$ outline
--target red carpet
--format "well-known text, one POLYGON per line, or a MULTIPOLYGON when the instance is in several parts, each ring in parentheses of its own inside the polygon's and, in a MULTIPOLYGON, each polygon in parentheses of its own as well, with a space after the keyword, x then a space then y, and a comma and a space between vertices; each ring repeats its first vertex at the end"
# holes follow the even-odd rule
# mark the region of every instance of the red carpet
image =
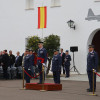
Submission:
POLYGON ((26 85, 26 89, 29 90, 40 90, 53 91, 62 90, 62 84, 58 84, 50 83, 39 84, 35 83, 27 83, 26 85))

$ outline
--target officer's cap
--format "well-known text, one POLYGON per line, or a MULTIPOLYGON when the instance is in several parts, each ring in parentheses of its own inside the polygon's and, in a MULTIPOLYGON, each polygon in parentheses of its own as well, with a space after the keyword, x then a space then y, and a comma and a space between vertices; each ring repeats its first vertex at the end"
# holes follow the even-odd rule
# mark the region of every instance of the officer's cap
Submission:
POLYGON ((89 48, 94 48, 94 45, 89 45, 89 48))
POLYGON ((29 52, 31 50, 27 49, 25 50, 29 52))
POLYGON ((54 52, 58 51, 59 53, 59 50, 57 49, 55 49, 54 52))
POLYGON ((69 52, 67 49, 66 52, 69 52))
POLYGON ((41 41, 39 41, 38 44, 43 44, 43 42, 41 41))
POLYGON ((31 49, 29 50, 33 52, 33 50, 31 49))

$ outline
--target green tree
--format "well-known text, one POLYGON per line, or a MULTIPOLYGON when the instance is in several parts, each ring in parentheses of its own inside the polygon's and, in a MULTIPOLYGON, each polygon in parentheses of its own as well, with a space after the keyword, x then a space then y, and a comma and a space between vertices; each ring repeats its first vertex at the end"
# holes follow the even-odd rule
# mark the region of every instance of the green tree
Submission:
POLYGON ((37 51, 38 49, 38 43, 40 40, 41 39, 37 36, 33 36, 29 38, 28 37, 26 48, 28 49, 32 49, 33 51, 37 51))
POLYGON ((45 74, 48 74, 50 69, 52 57, 53 57, 54 51, 55 49, 59 49, 60 45, 60 37, 56 35, 52 35, 54 34, 50 35, 49 36, 44 38, 44 47, 46 48, 48 55, 48 64, 47 73, 45 74))

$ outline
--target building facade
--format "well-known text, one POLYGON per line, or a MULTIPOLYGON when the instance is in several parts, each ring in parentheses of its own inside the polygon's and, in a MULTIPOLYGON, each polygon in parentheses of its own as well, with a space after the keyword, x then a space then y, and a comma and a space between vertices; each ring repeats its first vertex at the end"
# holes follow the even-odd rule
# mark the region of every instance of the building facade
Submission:
MULTIPOLYGON (((75 64, 77 68, 81 74, 85 74, 86 72, 86 65, 88 49, 88 45, 90 44, 94 44, 95 45, 95 49, 98 53, 100 57, 100 45, 99 47, 100 39, 100 0, 0 0, 0 51, 4 49, 13 50, 14 53, 16 53, 16 51, 21 51, 19 52, 23 53, 25 49, 25 38, 27 38, 29 36, 37 35, 41 38, 43 34, 43 37, 47 36, 51 34, 55 34, 60 36, 61 38, 61 48, 65 49, 63 50, 65 51, 66 49, 70 50, 70 47, 73 46, 78 46, 78 52, 75 52, 75 64), (47 6, 47 28, 42 30, 37 28, 38 26, 38 11, 37 7, 41 7, 42 6, 47 6), (73 20, 76 28, 74 29, 69 27, 67 22, 70 20, 73 20)), ((71 64, 71 68, 73 65, 74 64, 71 64)), ((69 53, 72 55, 72 52, 69 53)))

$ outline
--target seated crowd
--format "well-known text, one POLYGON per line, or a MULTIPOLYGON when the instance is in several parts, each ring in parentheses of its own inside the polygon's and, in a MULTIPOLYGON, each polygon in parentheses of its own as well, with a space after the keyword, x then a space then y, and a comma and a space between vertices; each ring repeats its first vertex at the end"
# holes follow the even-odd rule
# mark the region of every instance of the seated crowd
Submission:
MULTIPOLYGON (((16 56, 14 55, 13 54, 11 50, 10 50, 8 54, 7 51, 7 50, 3 50, 5 51, 1 51, 0 54, 0 79, 21 79, 22 77, 22 72, 23 74, 22 69, 23 66, 24 68, 24 56, 26 52, 24 53, 22 54, 24 55, 20 55, 20 54, 19 50, 16 54, 16 56)), ((35 58, 35 53, 33 53, 32 49, 29 53, 29 55, 33 55, 35 58)), ((31 68, 35 69, 36 69, 37 68, 33 68, 35 67, 35 63, 37 62, 33 61, 31 62, 34 62, 34 66, 31 68)), ((33 59, 31 60, 35 60, 37 59, 33 59)), ((35 71, 34 69, 34 73, 35 73, 35 71)))

